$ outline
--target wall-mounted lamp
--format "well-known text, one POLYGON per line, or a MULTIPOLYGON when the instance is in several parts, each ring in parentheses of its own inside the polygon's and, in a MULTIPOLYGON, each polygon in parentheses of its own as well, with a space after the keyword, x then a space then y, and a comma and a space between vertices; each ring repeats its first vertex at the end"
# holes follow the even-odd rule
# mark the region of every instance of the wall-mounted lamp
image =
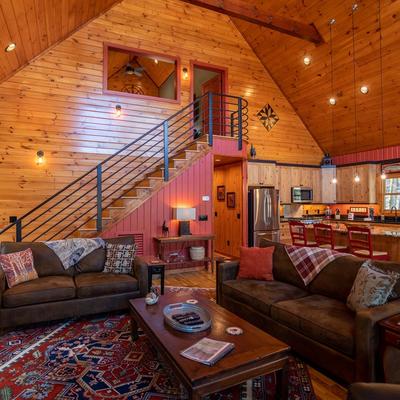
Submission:
POLYGON ((43 164, 44 162, 44 151, 40 150, 38 152, 37 150, 36 157, 36 163, 38 166, 43 164))
POLYGON ((12 42, 10 43, 9 43, 5 49, 5 52, 11 52, 15 50, 16 48, 16 44, 12 42))
POLYGON ((369 88, 366 86, 364 85, 360 87, 360 92, 363 94, 367 94, 369 92, 369 88))
POLYGON ((303 61, 304 65, 308 66, 309 65, 311 64, 311 57, 309 56, 304 56, 303 61))
POLYGON ((256 149, 253 144, 251 144, 250 151, 250 155, 253 160, 256 156, 256 149))
POLYGON ((122 108, 121 105, 116 105, 115 108, 116 111, 115 112, 116 116, 119 117, 120 117, 122 112, 122 108))
POLYGON ((186 80, 189 78, 189 73, 187 68, 185 66, 182 70, 183 74, 183 79, 186 80))

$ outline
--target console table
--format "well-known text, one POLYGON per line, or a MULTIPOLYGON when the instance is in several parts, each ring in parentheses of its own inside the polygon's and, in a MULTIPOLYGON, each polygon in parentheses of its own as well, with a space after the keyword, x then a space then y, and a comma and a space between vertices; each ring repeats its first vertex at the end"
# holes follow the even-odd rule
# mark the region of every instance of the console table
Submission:
POLYGON ((153 238, 157 248, 157 254, 159 258, 165 262, 165 265, 173 265, 177 267, 185 265, 191 265, 195 266, 203 263, 207 269, 209 264, 213 273, 213 264, 214 240, 215 236, 210 234, 211 235, 192 235, 169 237, 155 237, 153 238), (189 254, 189 248, 197 243, 195 242, 203 242, 205 249, 205 258, 200 261, 191 260, 189 254), (179 253, 185 259, 169 260, 166 252, 166 248, 171 245, 176 245, 177 249, 172 251, 179 253))

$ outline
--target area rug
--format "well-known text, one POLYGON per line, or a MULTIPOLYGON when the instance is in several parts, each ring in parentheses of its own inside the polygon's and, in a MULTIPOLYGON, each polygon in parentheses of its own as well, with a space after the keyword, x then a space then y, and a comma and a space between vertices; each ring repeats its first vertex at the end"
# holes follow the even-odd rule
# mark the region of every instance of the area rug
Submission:
MULTIPOLYGON (((162 361, 157 358, 157 354, 145 335, 141 334, 136 342, 131 341, 129 316, 125 314, 110 314, 89 318, 83 318, 38 326, 34 328, 17 330, 0 337, 0 400, 23 399, 60 399, 73 400, 96 399, 139 400, 184 399, 185 395, 173 373, 162 361)), ((275 375, 271 374, 245 383, 220 393, 209 396, 206 400, 263 400, 273 398, 275 391, 275 375)), ((299 359, 290 358, 286 371, 289 400, 315 400, 308 369, 299 359)))

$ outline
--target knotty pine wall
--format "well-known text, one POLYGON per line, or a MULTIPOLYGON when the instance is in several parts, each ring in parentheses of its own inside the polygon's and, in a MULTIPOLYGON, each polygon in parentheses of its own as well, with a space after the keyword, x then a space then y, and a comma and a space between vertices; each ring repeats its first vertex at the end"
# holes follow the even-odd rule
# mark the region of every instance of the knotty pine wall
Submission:
POLYGON ((230 94, 243 96, 249 101, 250 139, 256 146, 257 157, 285 162, 318 164, 323 154, 294 111, 228 17, 174 0, 125 0, 48 51, 0 85, 0 139, 2 143, 0 157, 0 226, 6 224, 10 215, 21 215, 112 153, 145 132, 190 101, 190 80, 182 81, 180 104, 103 94, 103 43, 108 42, 180 57, 182 66, 189 68, 191 59, 228 68, 228 85, 230 94), (269 134, 254 115, 269 102, 281 119, 269 134), (39 168, 35 163, 35 156, 38 149, 44 150, 46 162, 39 168), (118 119, 113 115, 117 104, 122 104, 122 116, 118 119))

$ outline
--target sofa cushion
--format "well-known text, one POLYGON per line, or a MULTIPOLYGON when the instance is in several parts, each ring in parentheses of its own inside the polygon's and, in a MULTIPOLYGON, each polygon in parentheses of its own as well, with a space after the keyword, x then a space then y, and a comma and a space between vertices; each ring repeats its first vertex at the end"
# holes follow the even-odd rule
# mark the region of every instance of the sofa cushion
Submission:
POLYGON ((260 247, 265 247, 274 246, 275 248, 273 256, 273 273, 274 279, 283 282, 290 284, 302 289, 306 289, 304 283, 299 274, 295 268, 288 255, 285 249, 285 245, 275 242, 270 241, 263 239, 260 244, 260 247))
POLYGON ((238 278, 241 279, 250 279, 257 280, 272 281, 273 279, 272 268, 273 270, 273 258, 274 246, 262 248, 254 247, 246 248, 248 247, 240 247, 240 260, 238 278))
POLYGON ((7 308, 24 306, 28 305, 65 300, 75 298, 75 285, 72 277, 64 276, 49 276, 22 283, 6 290, 3 294, 3 306, 7 308))
POLYGON ((267 315, 270 315, 271 304, 284 300, 304 297, 309 293, 296 287, 283 282, 275 281, 243 280, 238 279, 236 280, 225 281, 222 286, 222 294, 230 297, 239 302, 246 304, 258 311, 267 315))
POLYGON ((55 275, 73 276, 75 272, 75 268, 72 267, 65 270, 60 260, 52 250, 43 243, 39 242, 2 242, 0 245, 0 254, 7 254, 22 251, 30 248, 32 250, 34 261, 34 266, 39 277, 55 275))
POLYGON ((133 292, 138 290, 138 281, 130 275, 117 274, 97 272, 87 273, 78 274, 75 278, 75 282, 77 290, 77 297, 84 298, 124 293, 129 292, 133 292))
POLYGON ((312 295, 298 299, 284 301, 272 305, 271 310, 271 315, 274 320, 318 342, 349 356, 354 356, 355 314, 349 310, 343 302, 320 295, 312 295))
MULTIPOLYGON (((83 258, 79 261, 76 267, 78 273, 98 272, 102 272, 104 268, 106 257, 106 248, 100 248, 95 250, 83 258)), ((106 244, 123 244, 130 245, 134 243, 133 236, 124 236, 122 237, 112 238, 104 240, 106 244)))

